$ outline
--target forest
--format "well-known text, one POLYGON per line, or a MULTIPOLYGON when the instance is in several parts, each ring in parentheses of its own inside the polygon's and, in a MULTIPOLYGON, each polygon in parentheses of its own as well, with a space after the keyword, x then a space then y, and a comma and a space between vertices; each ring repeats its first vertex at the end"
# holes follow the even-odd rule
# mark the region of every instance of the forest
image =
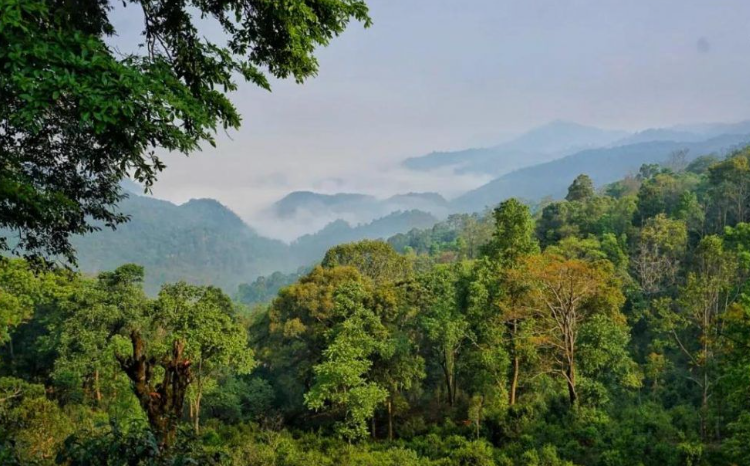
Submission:
POLYGON ((597 189, 585 173, 575 178, 564 199, 529 206, 511 197, 483 215, 457 214, 431 229, 395 236, 388 241, 364 241, 332 247, 318 265, 289 278, 277 275, 267 281, 282 288, 272 297, 259 282, 244 290, 247 304, 234 300, 217 288, 178 283, 164 285, 155 297, 143 292, 143 267, 131 263, 93 277, 23 259, 3 259, 0 272, 0 462, 5 465, 211 465, 286 466, 321 465, 541 466, 600 465, 750 465, 750 147, 721 158, 676 152, 664 165, 643 165, 638 173, 597 189))

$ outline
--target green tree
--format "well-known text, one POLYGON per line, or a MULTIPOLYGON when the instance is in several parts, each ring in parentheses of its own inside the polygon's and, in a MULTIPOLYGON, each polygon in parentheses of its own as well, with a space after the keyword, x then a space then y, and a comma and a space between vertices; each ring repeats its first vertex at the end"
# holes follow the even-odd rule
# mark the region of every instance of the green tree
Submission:
POLYGON ((514 198, 502 202, 493 212, 494 222, 495 227, 491 241, 485 246, 485 252, 494 259, 499 260, 502 265, 512 267, 522 257, 539 251, 539 246, 534 236, 534 223, 528 207, 522 204, 514 198))
POLYGON ((684 254, 687 244, 687 228, 684 221, 670 219, 663 214, 659 214, 647 220, 640 232, 637 247, 631 261, 631 265, 643 291, 647 294, 655 294, 661 292, 666 287, 674 285, 679 272, 680 261, 684 254))
POLYGON ((355 268, 364 276, 369 278, 378 283, 392 282, 405 280, 410 275, 410 265, 404 256, 400 255, 387 242, 376 240, 365 240, 357 242, 340 245, 327 251, 321 265, 326 268, 331 268, 339 266, 347 266, 355 268))
POLYGON ((190 363, 192 379, 189 395, 190 411, 196 433, 198 433, 203 395, 219 375, 227 373, 242 374, 249 373, 255 364, 252 351, 249 347, 246 331, 238 321, 232 302, 221 290, 211 287, 200 287, 183 283, 163 287, 156 301, 151 323, 151 333, 155 335, 169 335, 162 341, 158 341, 162 349, 153 348, 157 354, 167 353, 175 342, 184 342, 184 356, 190 363))
POLYGON ((72 282, 70 295, 60 302, 60 311, 49 324, 50 338, 54 343, 57 354, 52 375, 60 391, 84 389, 99 406, 104 401, 103 384, 112 383, 110 392, 115 392, 117 376, 120 372, 115 355, 128 342, 119 334, 123 329, 138 328, 142 325, 144 315, 149 302, 142 289, 144 271, 142 267, 130 264, 119 267, 114 272, 102 272, 96 281, 76 280, 72 282))
POLYGON ((587 201, 595 196, 594 186, 593 182, 589 176, 584 174, 579 174, 568 189, 568 192, 565 199, 570 202, 575 201, 587 201))
POLYGON ((423 336, 431 354, 440 366, 445 386, 448 404, 452 407, 456 401, 457 391, 457 378, 458 360, 462 347, 466 342, 469 330, 469 324, 461 309, 458 290, 459 272, 455 267, 441 265, 436 267, 431 271, 419 277, 414 297, 420 310, 423 336))
POLYGON ((259 1, 134 1, 144 17, 142 53, 121 55, 106 43, 107 37, 116 33, 109 16, 112 9, 110 1, 62 2, 3 0, 0 4, 0 69, 0 153, 4 154, 0 174, 0 227, 17 234, 17 243, 9 244, 7 235, 0 236, 0 249, 20 248, 32 254, 64 255, 70 261, 76 260, 69 236, 120 223, 128 218, 115 208, 123 195, 118 183, 130 174, 150 188, 164 166, 156 151, 194 152, 203 143, 213 144, 215 130, 240 127, 240 116, 226 95, 236 89, 238 78, 270 90, 267 74, 277 78, 293 77, 298 83, 316 74, 319 65, 312 52, 341 33, 352 18, 369 25, 368 9, 362 0, 296 0, 280 3, 259 1), (226 43, 209 41, 198 27, 198 18, 210 18, 220 26, 226 43))
POLYGON ((722 238, 715 236, 706 236, 699 244, 695 253, 694 266, 688 274, 685 285, 680 288, 677 300, 672 307, 669 301, 658 303, 657 310, 662 330, 668 333, 676 346, 689 362, 689 379, 700 389, 702 430, 702 437, 707 438, 707 421, 709 414, 711 396, 714 391, 718 375, 716 367, 723 324, 724 316, 734 300, 733 291, 738 274, 737 265, 732 253, 724 248, 722 238))
POLYGON ((41 293, 40 280, 29 267, 25 261, 19 260, 11 260, 0 258, 0 345, 11 341, 10 334, 13 329, 25 321, 31 318, 34 310, 34 305, 41 293))
POLYGON ((585 262, 579 259, 569 259, 550 253, 530 257, 528 261, 528 276, 531 282, 529 301, 529 305, 537 320, 540 342, 549 358, 550 369, 565 380, 571 405, 577 405, 579 397, 577 369, 581 362, 579 351, 579 340, 583 327, 599 317, 606 318, 610 321, 622 325, 626 322, 620 311, 624 299, 611 265, 608 261, 585 262))
POLYGON ((319 410, 325 408, 329 403, 334 410, 343 410, 345 419, 336 428, 340 435, 350 440, 367 437, 367 422, 374 414, 376 407, 386 400, 388 393, 386 389, 371 379, 372 357, 376 354, 388 357, 393 348, 387 342, 387 331, 375 313, 366 306, 365 290, 360 285, 352 283, 341 287, 335 295, 335 312, 344 317, 343 321, 332 329, 331 342, 323 352, 323 361, 314 367, 315 383, 305 395, 305 404, 311 409, 319 410))
POLYGON ((497 262, 494 273, 500 280, 501 295, 496 297, 502 321, 507 328, 508 341, 507 350, 511 358, 511 372, 509 395, 509 405, 515 405, 520 376, 523 340, 521 335, 525 329, 525 317, 520 300, 525 288, 522 282, 514 278, 512 272, 520 266, 525 257, 539 252, 539 246, 534 234, 534 223, 528 208, 513 198, 504 202, 494 211, 495 229, 492 240, 487 246, 487 253, 497 262))

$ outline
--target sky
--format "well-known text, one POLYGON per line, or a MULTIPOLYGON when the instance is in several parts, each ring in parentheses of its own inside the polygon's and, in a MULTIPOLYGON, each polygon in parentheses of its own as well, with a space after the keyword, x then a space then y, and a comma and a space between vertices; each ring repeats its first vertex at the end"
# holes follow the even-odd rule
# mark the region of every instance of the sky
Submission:
MULTIPOLYGON (((244 83, 231 96, 243 117, 242 129, 218 136, 218 145, 188 157, 166 154, 167 168, 154 189, 154 196, 180 203, 193 198, 212 197, 227 205, 261 233, 284 237, 266 216, 266 207, 290 192, 303 189, 326 193, 361 192, 382 197, 403 192, 436 191, 450 198, 489 180, 474 176, 457 177, 448 173, 418 175, 400 168, 401 160, 435 151, 490 146, 557 118, 609 129, 638 130, 681 123, 728 122, 750 119, 750 1, 738 0, 370 0, 372 28, 353 22, 344 34, 318 53, 320 74, 301 86, 291 81, 274 81, 271 93, 244 83)), ((141 26, 139 14, 132 6, 115 10, 114 23, 119 33, 113 44, 126 49, 136 43, 141 26)))

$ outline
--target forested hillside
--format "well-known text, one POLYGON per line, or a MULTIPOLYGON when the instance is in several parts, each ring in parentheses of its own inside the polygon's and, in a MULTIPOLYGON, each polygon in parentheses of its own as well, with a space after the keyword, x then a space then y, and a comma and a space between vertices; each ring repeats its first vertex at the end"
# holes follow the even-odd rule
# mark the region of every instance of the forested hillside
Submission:
POLYGON ((91 274, 113 269, 124 263, 136 263, 145 266, 145 290, 154 295, 162 284, 180 280, 199 285, 214 285, 233 295, 239 285, 278 271, 288 273, 320 261, 328 248, 339 243, 364 239, 387 238, 397 233, 417 228, 427 228, 436 223, 438 219, 427 213, 419 211, 396 212, 368 223, 352 226, 344 221, 333 222, 315 234, 305 235, 290 245, 258 234, 229 209, 214 200, 208 199, 193 200, 180 205, 132 193, 120 203, 120 210, 130 216, 130 221, 121 225, 115 230, 106 229, 72 239, 78 255, 78 266, 81 271, 91 274))
MULTIPOLYGON (((567 185, 580 173, 587 173, 597 184, 608 184, 637 171, 641 165, 655 163, 666 164, 671 154, 678 152, 685 152, 688 160, 704 155, 714 153, 721 156, 750 142, 749 133, 730 134, 730 133, 695 142, 674 141, 654 135, 648 137, 649 141, 586 150, 542 164, 527 167, 504 175, 476 189, 463 194, 453 201, 455 211, 480 211, 501 199, 516 197, 531 201, 537 201, 546 196, 560 198, 564 196, 567 185)), ((706 136, 695 136, 701 138, 706 136)))
POLYGON ((77 251, 80 270, 90 274, 113 269, 124 263, 134 262, 144 266, 146 270, 145 280, 146 290, 153 295, 163 283, 184 280, 194 284, 213 285, 232 291, 249 277, 268 274, 278 270, 294 270, 298 266, 291 256, 287 244, 260 236, 249 227, 234 213, 216 201, 208 199, 192 200, 180 206, 168 202, 132 194, 121 202, 120 210, 130 215, 130 221, 121 225, 115 231, 105 228, 98 232, 74 238, 73 244, 77 251))
MULTIPOLYGON (((750 465, 750 147, 721 159, 701 157, 688 164, 643 165, 635 175, 597 189, 584 173, 567 188, 565 199, 531 208, 512 198, 483 215, 456 215, 432 228, 395 236, 388 242, 364 241, 331 247, 320 264, 284 285, 270 304, 250 308, 234 303, 219 289, 181 283, 164 285, 156 298, 143 293, 144 268, 126 264, 92 278, 60 270, 33 269, 23 260, 3 260, 0 272, 0 464, 133 465, 422 465, 437 466, 750 465)), ((247 293, 262 297, 264 283, 247 293)))

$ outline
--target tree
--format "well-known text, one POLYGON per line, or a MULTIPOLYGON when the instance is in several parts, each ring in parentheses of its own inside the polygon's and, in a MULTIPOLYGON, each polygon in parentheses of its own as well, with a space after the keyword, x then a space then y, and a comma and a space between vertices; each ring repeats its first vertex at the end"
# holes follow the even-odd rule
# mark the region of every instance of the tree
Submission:
POLYGON ((11 260, 0 258, 0 345, 12 340, 9 332, 32 316, 35 302, 40 294, 40 280, 23 260, 11 260))
POLYGON ((491 241, 485 246, 485 253, 494 259, 499 260, 502 265, 512 267, 517 264, 520 258, 539 251, 539 246, 534 236, 534 223, 528 207, 522 204, 514 197, 500 204, 493 212, 494 222, 495 227, 491 241))
POLYGON ((128 219, 115 208, 123 195, 118 183, 131 174, 150 188, 165 165, 155 153, 162 151, 193 152, 203 143, 213 144, 215 130, 240 127, 240 116, 226 95, 236 89, 237 77, 269 90, 268 75, 278 78, 293 77, 298 83, 316 74, 319 65, 313 54, 315 47, 324 46, 344 30, 351 18, 370 25, 367 8, 362 0, 294 0, 289 2, 241 1, 134 1, 144 16, 142 54, 121 55, 106 43, 106 38, 116 33, 109 17, 110 1, 62 2, 3 0, 0 4, 0 88, 0 147, 4 159, 0 167, 0 228, 11 231, 19 238, 11 245, 4 233, 0 240, 0 248, 31 254, 61 255, 72 262, 76 260, 69 236, 116 225, 128 219), (197 17, 213 19, 222 29, 225 45, 211 41, 198 29, 197 17))
POLYGON ((417 288, 414 294, 421 313, 421 325, 424 337, 429 350, 436 359, 441 369, 446 391, 448 404, 452 407, 456 401, 457 391, 457 361, 462 347, 465 343, 469 332, 469 324, 462 312, 458 301, 459 297, 458 288, 458 270, 442 265, 418 278, 417 288))
POLYGON ((116 354, 117 359, 122 369, 132 382, 133 391, 147 415, 150 424, 162 449, 169 449, 175 442, 177 425, 190 389, 194 391, 191 405, 195 430, 199 428, 200 405, 206 383, 220 371, 248 372, 253 366, 254 362, 244 329, 237 321, 229 298, 216 288, 179 284, 164 286, 151 310, 147 310, 144 324, 137 326, 131 326, 129 336, 132 349, 130 354, 116 354))
POLYGON ((508 351, 511 357, 512 372, 509 393, 509 405, 515 405, 521 369, 522 344, 520 335, 524 326, 524 313, 522 312, 520 300, 525 288, 521 281, 514 279, 513 271, 519 267, 525 257, 539 252, 539 246, 534 235, 534 222, 527 207, 514 199, 505 201, 494 211, 495 229, 492 240, 487 246, 487 253, 498 263, 495 272, 500 280, 500 295, 497 299, 501 314, 500 318, 507 328, 507 332, 509 336, 508 351))
POLYGON ((640 232, 637 248, 631 262, 634 272, 640 283, 641 289, 647 294, 654 294, 675 283, 679 269, 680 260, 684 254, 687 243, 687 229, 684 221, 670 219, 663 214, 659 214, 647 220, 640 232))
POLYGON ((159 294, 152 319, 155 334, 169 333, 169 337, 161 344, 166 346, 158 352, 162 353, 177 342, 184 345, 184 356, 190 363, 192 379, 190 398, 190 410, 196 434, 199 430, 202 398, 207 387, 221 373, 247 374, 255 365, 245 330, 238 322, 231 300, 219 289, 211 287, 200 287, 181 283, 164 286, 159 294))
POLYGON ((595 194, 593 182, 589 176, 584 174, 579 174, 568 189, 568 192, 565 199, 570 202, 575 201, 585 201, 593 198, 595 194))
POLYGON ((324 268, 331 268, 339 266, 347 266, 356 268, 362 275, 371 279, 377 283, 384 283, 404 280, 410 275, 410 265, 404 256, 400 255, 387 242, 376 240, 365 240, 357 242, 340 245, 327 251, 321 264, 324 268))
POLYGON ((720 237, 711 235, 702 239, 695 252, 695 263, 692 271, 688 273, 686 284, 681 287, 675 307, 667 300, 657 303, 657 312, 661 320, 660 325, 662 330, 668 333, 679 350, 689 361, 691 373, 690 380, 700 388, 702 413, 701 420, 702 434, 705 439, 707 434, 706 427, 710 399, 716 383, 717 374, 716 363, 719 341, 722 335, 723 320, 728 308, 735 301, 732 293, 738 274, 737 264, 731 252, 726 250, 720 237))
POLYGON ((402 397, 402 392, 409 390, 419 383, 425 376, 424 359, 417 353, 417 349, 407 333, 395 328, 389 328, 388 348, 381 352, 381 356, 386 354, 388 358, 380 358, 374 364, 374 378, 386 388, 388 395, 385 401, 387 418, 387 440, 394 440, 394 420, 397 410, 409 407, 402 397))
POLYGON ((551 253, 544 254, 530 257, 528 261, 528 275, 531 282, 529 306, 536 317, 541 335, 541 342, 550 358, 552 370, 565 380, 571 405, 576 405, 579 397, 577 390, 578 343, 582 327, 597 316, 607 316, 613 321, 625 322, 619 311, 624 299, 613 273, 611 264, 606 260, 591 263, 576 259, 567 259, 551 253))
POLYGON ((684 171, 688 166, 687 158, 689 151, 688 149, 680 149, 672 152, 669 156, 666 166, 673 171, 677 173, 684 171))
POLYGON ((109 381, 115 381, 120 369, 114 356, 124 343, 120 331, 141 326, 149 302, 142 289, 144 273, 143 267, 128 263, 111 272, 102 272, 95 281, 87 280, 73 280, 70 292, 60 304, 60 312, 56 314, 49 325, 51 336, 56 343, 57 356, 52 374, 59 391, 84 389, 91 395, 97 405, 101 405, 105 400, 103 385, 109 381))
POLYGON ((720 206, 718 212, 720 217, 717 222, 720 228, 734 224, 746 221, 748 206, 750 200, 750 148, 746 148, 732 154, 724 160, 708 167, 708 176, 714 192, 714 198, 720 206))
POLYGON ((257 353, 264 366, 273 367, 274 387, 279 393, 279 397, 284 400, 282 407, 286 413, 301 416, 309 412, 304 402, 304 394, 314 382, 315 376, 313 368, 323 360, 323 351, 328 343, 327 335, 334 326, 341 322, 342 317, 338 314, 334 297, 338 289, 352 283, 356 283, 368 286, 357 270, 351 267, 325 268, 318 266, 296 283, 281 290, 278 296, 271 305, 268 311, 267 319, 262 320, 254 332, 257 336, 257 353))
POLYGON ((372 364, 371 356, 378 354, 388 357, 392 347, 387 344, 387 332, 374 312, 366 307, 365 290, 358 284, 352 283, 339 288, 335 297, 335 305, 337 314, 344 316, 344 320, 333 328, 331 342, 323 352, 323 361, 314 367, 315 383, 305 395, 305 404, 311 409, 320 410, 330 404, 334 410, 341 409, 344 413, 344 420, 338 426, 338 433, 349 440, 367 437, 367 422, 374 414, 376 407, 387 399, 388 393, 385 388, 370 379, 369 374, 372 364))

